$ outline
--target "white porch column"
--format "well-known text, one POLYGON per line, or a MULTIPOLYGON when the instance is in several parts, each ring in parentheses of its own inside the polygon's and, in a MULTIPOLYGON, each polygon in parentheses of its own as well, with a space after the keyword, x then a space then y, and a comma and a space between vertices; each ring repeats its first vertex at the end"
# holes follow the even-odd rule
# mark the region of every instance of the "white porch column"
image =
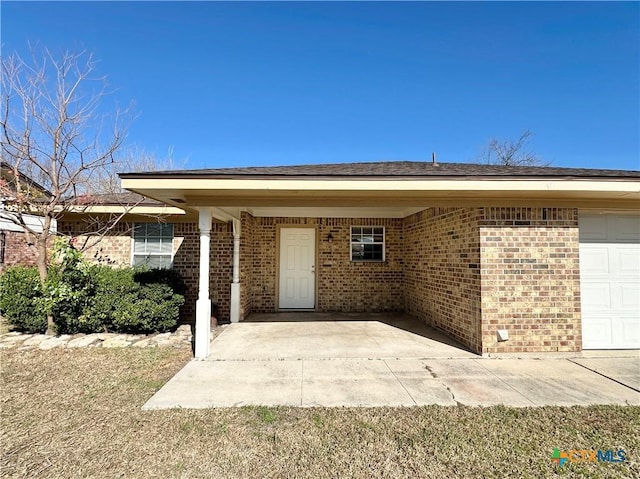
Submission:
POLYGON ((199 266, 199 287, 198 298, 196 302, 195 350, 195 358, 204 359, 209 355, 210 343, 210 328, 211 304, 209 295, 210 241, 211 225, 212 219, 211 210, 207 208, 201 208, 199 212, 200 245, 199 266))
POLYGON ((241 228, 241 222, 237 219, 232 219, 233 231, 233 282, 231 286, 230 320, 234 323, 239 322, 240 318, 240 250, 241 228))

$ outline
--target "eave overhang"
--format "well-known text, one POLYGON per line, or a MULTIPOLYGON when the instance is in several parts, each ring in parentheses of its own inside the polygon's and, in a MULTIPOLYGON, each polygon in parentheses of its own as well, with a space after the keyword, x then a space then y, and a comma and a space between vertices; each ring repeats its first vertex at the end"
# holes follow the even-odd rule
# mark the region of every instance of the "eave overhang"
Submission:
POLYGON ((240 176, 218 177, 186 176, 143 176, 139 175, 122 175, 123 188, 180 208, 191 209, 210 206, 231 207, 306 207, 313 206, 336 207, 368 207, 383 206, 406 207, 456 206, 536 206, 577 207, 640 208, 640 178, 599 178, 463 177, 350 177, 346 178, 326 177, 254 177, 240 176))

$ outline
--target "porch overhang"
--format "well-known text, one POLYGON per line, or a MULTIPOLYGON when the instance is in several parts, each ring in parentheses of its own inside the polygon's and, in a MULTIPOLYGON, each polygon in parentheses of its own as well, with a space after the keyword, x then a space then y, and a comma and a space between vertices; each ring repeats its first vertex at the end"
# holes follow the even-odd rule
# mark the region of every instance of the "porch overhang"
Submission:
POLYGON ((236 178, 130 177, 122 174, 122 187, 179 208, 193 209, 210 206, 227 207, 307 207, 321 205, 327 207, 376 207, 383 206, 408 209, 441 206, 531 206, 626 208, 636 208, 640 201, 640 180, 612 178, 600 179, 557 179, 495 178, 473 179, 457 178, 453 179, 391 178, 368 179, 352 178, 254 178, 250 179, 236 178))
POLYGON ((231 321, 238 321, 240 306, 239 268, 241 228, 241 212, 246 211, 255 216, 307 217, 402 218, 431 207, 536 207, 623 210, 637 210, 640 200, 640 179, 637 175, 630 177, 442 177, 376 177, 344 176, 340 177, 302 176, 275 177, 267 175, 228 176, 170 173, 121 174, 123 188, 198 215, 200 232, 199 291, 196 312, 196 357, 203 359, 209 355, 209 244, 212 221, 216 220, 233 223, 233 282, 231 286, 231 321))

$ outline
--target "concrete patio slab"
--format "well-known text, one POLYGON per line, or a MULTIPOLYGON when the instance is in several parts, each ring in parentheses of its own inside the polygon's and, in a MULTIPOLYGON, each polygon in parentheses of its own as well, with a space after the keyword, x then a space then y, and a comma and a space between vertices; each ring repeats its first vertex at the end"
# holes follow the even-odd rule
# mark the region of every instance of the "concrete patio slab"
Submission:
POLYGON ((356 407, 401 406, 415 406, 414 401, 388 367, 383 360, 349 359, 338 359, 334 360, 304 360, 301 405, 306 406, 318 406, 333 407, 337 406, 356 407))
MULTIPOLYGON (((411 323, 402 315, 384 315, 377 320, 296 321, 260 322, 244 322, 229 325, 213 342, 208 360, 332 359, 341 358, 389 359, 402 358, 473 358, 478 356, 449 339, 445 340, 441 338, 442 334, 413 320, 415 325, 411 323), (399 326, 404 321, 411 326, 399 326)), ((371 315, 362 315, 361 318, 371 318, 371 315)))
POLYGON ((472 406, 491 406, 501 404, 516 407, 534 406, 533 402, 502 379, 493 374, 484 367, 483 363, 487 361, 497 361, 488 359, 479 359, 475 360, 428 360, 426 365, 430 373, 441 381, 448 388, 457 404, 472 406))
POLYGON ((259 362, 255 361, 239 362, 208 362, 192 360, 143 406, 143 409, 187 408, 232 407, 251 405, 282 406, 300 406, 300 395, 302 372, 302 363, 298 361, 281 361, 259 362))
POLYGON ((640 397, 638 393, 613 381, 593 373, 565 359, 485 359, 465 361, 429 361, 428 365, 431 371, 448 385, 451 391, 459 402, 470 405, 491 405, 502 404, 516 406, 532 406, 556 405, 560 406, 602 404, 638 404, 640 397))
POLYGON ((638 361, 634 355, 561 358, 483 358, 471 353, 450 340, 439 337, 438 333, 400 315, 361 316, 345 321, 345 315, 328 315, 321 321, 302 321, 309 315, 285 315, 290 321, 272 322, 258 321, 228 325, 212 343, 212 353, 208 360, 192 360, 145 404, 144 409, 230 407, 247 405, 348 407, 409 406, 436 404, 445 405, 530 407, 548 405, 640 404, 640 393, 632 388, 640 384, 638 361))
POLYGON ((571 360, 573 362, 636 390, 640 393, 640 353, 636 354, 622 360, 619 358, 609 357, 587 358, 577 358, 571 360))
POLYGON ((451 393, 443 383, 442 381, 428 373, 425 360, 402 359, 392 360, 387 359, 385 362, 396 378, 411 397, 416 405, 432 405, 453 406, 458 405, 451 393))
MULTIPOLYGON (((561 359, 516 359, 510 360, 499 359, 495 360, 478 360, 485 369, 538 406, 555 405, 561 406, 601 404, 638 404, 640 400, 640 395, 633 390, 583 368, 569 360, 561 359)), ((625 360, 619 359, 619 363, 625 360)))

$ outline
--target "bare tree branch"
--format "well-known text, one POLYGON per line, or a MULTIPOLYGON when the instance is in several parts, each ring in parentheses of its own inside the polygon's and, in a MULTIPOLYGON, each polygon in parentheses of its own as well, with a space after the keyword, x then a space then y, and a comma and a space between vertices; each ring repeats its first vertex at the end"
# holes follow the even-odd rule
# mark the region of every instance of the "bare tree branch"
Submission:
MULTIPOLYGON (((54 221, 66 213, 101 204, 94 180, 99 177, 114 178, 118 168, 117 160, 123 147, 129 110, 121 111, 117 108, 104 109, 109 92, 105 76, 96 76, 96 62, 91 54, 83 51, 77 53, 69 52, 57 56, 47 49, 39 51, 32 47, 30 59, 25 59, 16 54, 4 56, 1 61, 0 151, 3 175, 0 179, 0 194, 2 218, 14 223, 34 238, 38 250, 37 265, 43 283, 48 269, 47 246, 50 239, 55 233, 52 229, 54 221), (42 228, 33 228, 33 216, 41 218, 42 228)), ((107 234, 140 200, 122 204, 122 211, 112 215, 95 216, 103 222, 92 227, 92 237, 98 241, 107 234)))
POLYGON ((492 138, 478 158, 478 162, 495 165, 514 166, 549 166, 550 163, 545 161, 543 158, 530 149, 529 143, 533 135, 530 130, 525 130, 516 141, 492 138))

